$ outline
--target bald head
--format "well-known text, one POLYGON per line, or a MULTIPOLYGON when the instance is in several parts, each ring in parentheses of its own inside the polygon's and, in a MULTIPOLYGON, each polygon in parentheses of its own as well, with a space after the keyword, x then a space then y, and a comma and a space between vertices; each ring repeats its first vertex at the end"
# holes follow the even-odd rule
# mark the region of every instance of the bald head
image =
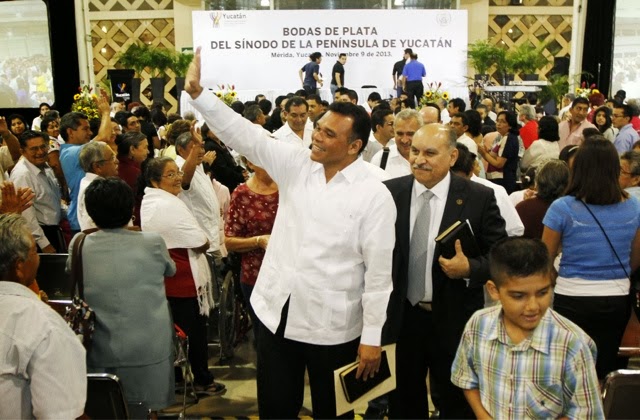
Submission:
POLYGON ((419 111, 422 116, 424 124, 439 123, 439 111, 435 108, 430 106, 426 106, 422 108, 419 111))
POLYGON ((493 100, 490 98, 486 98, 481 101, 481 103, 486 106, 488 106, 487 107, 489 111, 493 110, 493 100))
POLYGON ((458 152, 456 148, 456 134, 450 127, 439 124, 428 124, 419 129, 415 134, 413 138, 409 160, 413 174, 416 180, 430 189, 444 179, 449 172, 451 166, 455 163, 458 156, 458 152))

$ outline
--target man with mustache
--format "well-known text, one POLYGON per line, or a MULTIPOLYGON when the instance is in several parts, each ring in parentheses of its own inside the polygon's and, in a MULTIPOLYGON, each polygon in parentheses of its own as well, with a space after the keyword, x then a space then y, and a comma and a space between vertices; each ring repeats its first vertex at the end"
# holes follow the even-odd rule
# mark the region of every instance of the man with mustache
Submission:
POLYGON ((397 207, 396 234, 392 274, 394 286, 387 313, 388 318, 383 331, 383 342, 397 342, 396 357, 397 388, 390 398, 390 418, 429 418, 426 378, 430 373, 430 382, 437 393, 432 396, 441 418, 471 418, 473 414, 461 390, 451 383, 450 372, 463 329, 473 312, 483 307, 483 287, 489 276, 488 253, 491 246, 506 236, 505 223, 501 216, 492 189, 451 174, 450 169, 457 159, 456 134, 452 127, 438 124, 428 124, 419 129, 413 137, 409 157, 412 174, 386 181, 397 207), (434 239, 458 220, 469 222, 480 250, 480 256, 473 258, 467 256, 458 242, 455 256, 450 259, 442 257, 434 239))
POLYGON ((48 253, 66 253, 66 247, 59 224, 64 214, 61 207, 61 192, 54 173, 47 163, 47 156, 49 148, 49 143, 42 132, 26 131, 20 135, 19 141, 21 148, 22 157, 15 166, 11 174, 10 179, 16 187, 29 187, 36 194, 33 206, 23 212, 23 216, 27 221, 29 228, 35 239, 39 252, 48 253))
POLYGON ((418 111, 411 109, 405 109, 397 114, 395 118, 393 127, 395 136, 395 142, 386 146, 375 154, 371 160, 372 164, 383 168, 393 178, 404 176, 411 173, 409 161, 409 155, 412 139, 414 135, 423 125, 423 119, 421 115, 418 111), (388 159, 383 159, 386 152, 388 159))

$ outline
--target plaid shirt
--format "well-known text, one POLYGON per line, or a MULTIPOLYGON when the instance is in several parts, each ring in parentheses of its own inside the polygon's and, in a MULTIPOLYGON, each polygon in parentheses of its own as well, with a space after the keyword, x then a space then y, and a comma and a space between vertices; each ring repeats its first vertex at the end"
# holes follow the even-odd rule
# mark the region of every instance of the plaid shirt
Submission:
POLYGON ((533 418, 557 418, 561 416, 584 419, 604 419, 603 410, 595 367, 596 349, 594 342, 577 326, 549 308, 531 336, 516 345, 512 344, 502 321, 502 306, 493 307, 477 311, 466 325, 452 368, 451 381, 461 389, 479 389, 482 404, 493 418, 508 419, 533 418))

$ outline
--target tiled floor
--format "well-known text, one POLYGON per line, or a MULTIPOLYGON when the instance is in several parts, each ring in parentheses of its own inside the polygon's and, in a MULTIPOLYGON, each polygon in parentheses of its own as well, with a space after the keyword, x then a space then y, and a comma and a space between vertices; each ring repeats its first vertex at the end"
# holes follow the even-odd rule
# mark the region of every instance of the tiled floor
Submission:
MULTIPOLYGON (((226 385, 227 389, 225 394, 217 396, 207 396, 194 404, 192 400, 188 399, 187 407, 187 417, 192 418, 251 417, 257 418, 258 414, 256 387, 256 354, 250 338, 244 341, 235 348, 235 357, 226 365, 220 365, 218 355, 219 351, 217 345, 209 345, 210 356, 209 365, 217 381, 226 385)), ((301 417, 311 417, 311 400, 307 379, 305 389, 305 395, 303 407, 300 413, 301 417)), ((179 413, 182 407, 181 395, 176 395, 179 403, 164 411, 168 413, 179 413)), ((356 410, 356 414, 363 414, 366 409, 366 403, 356 410)))

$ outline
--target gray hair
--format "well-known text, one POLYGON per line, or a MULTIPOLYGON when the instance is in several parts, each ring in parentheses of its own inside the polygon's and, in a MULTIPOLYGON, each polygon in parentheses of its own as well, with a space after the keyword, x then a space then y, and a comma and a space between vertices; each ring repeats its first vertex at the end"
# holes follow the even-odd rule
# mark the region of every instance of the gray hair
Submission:
POLYGON ((535 120, 536 118, 536 112, 534 106, 528 104, 524 104, 520 106, 520 112, 519 110, 520 115, 524 116, 527 121, 535 120))
POLYGON ((563 97, 571 100, 572 101, 576 99, 575 94, 571 93, 568 93, 563 96, 563 97))
POLYGON ((245 109, 243 116, 248 120, 253 123, 254 123, 258 120, 259 115, 263 113, 261 109, 258 105, 251 105, 245 109))
POLYGON ((27 260, 32 245, 30 231, 24 218, 17 214, 0 214, 0 280, 6 280, 8 277, 14 265, 17 260, 27 260))
POLYGON ((395 121, 401 120, 404 121, 414 119, 418 124, 421 128, 424 124, 422 116, 417 110, 408 108, 399 112, 395 117, 395 121))
POLYGON ((630 169, 631 176, 640 176, 640 152, 634 151, 627 151, 621 155, 620 159, 628 162, 630 169))
POLYGON ((180 149, 186 149, 189 144, 192 140, 192 134, 189 132, 184 132, 178 136, 175 142, 175 147, 177 152, 180 149))
POLYGON ((561 196, 568 185, 570 174, 569 166, 564 161, 557 159, 551 159, 539 166, 535 176, 535 180, 537 195, 540 199, 544 200, 550 203, 561 196))
POLYGON ((82 149, 79 156, 80 165, 85 172, 93 172, 93 164, 105 160, 105 150, 110 147, 104 142, 100 141, 94 141, 85 145, 82 149))

